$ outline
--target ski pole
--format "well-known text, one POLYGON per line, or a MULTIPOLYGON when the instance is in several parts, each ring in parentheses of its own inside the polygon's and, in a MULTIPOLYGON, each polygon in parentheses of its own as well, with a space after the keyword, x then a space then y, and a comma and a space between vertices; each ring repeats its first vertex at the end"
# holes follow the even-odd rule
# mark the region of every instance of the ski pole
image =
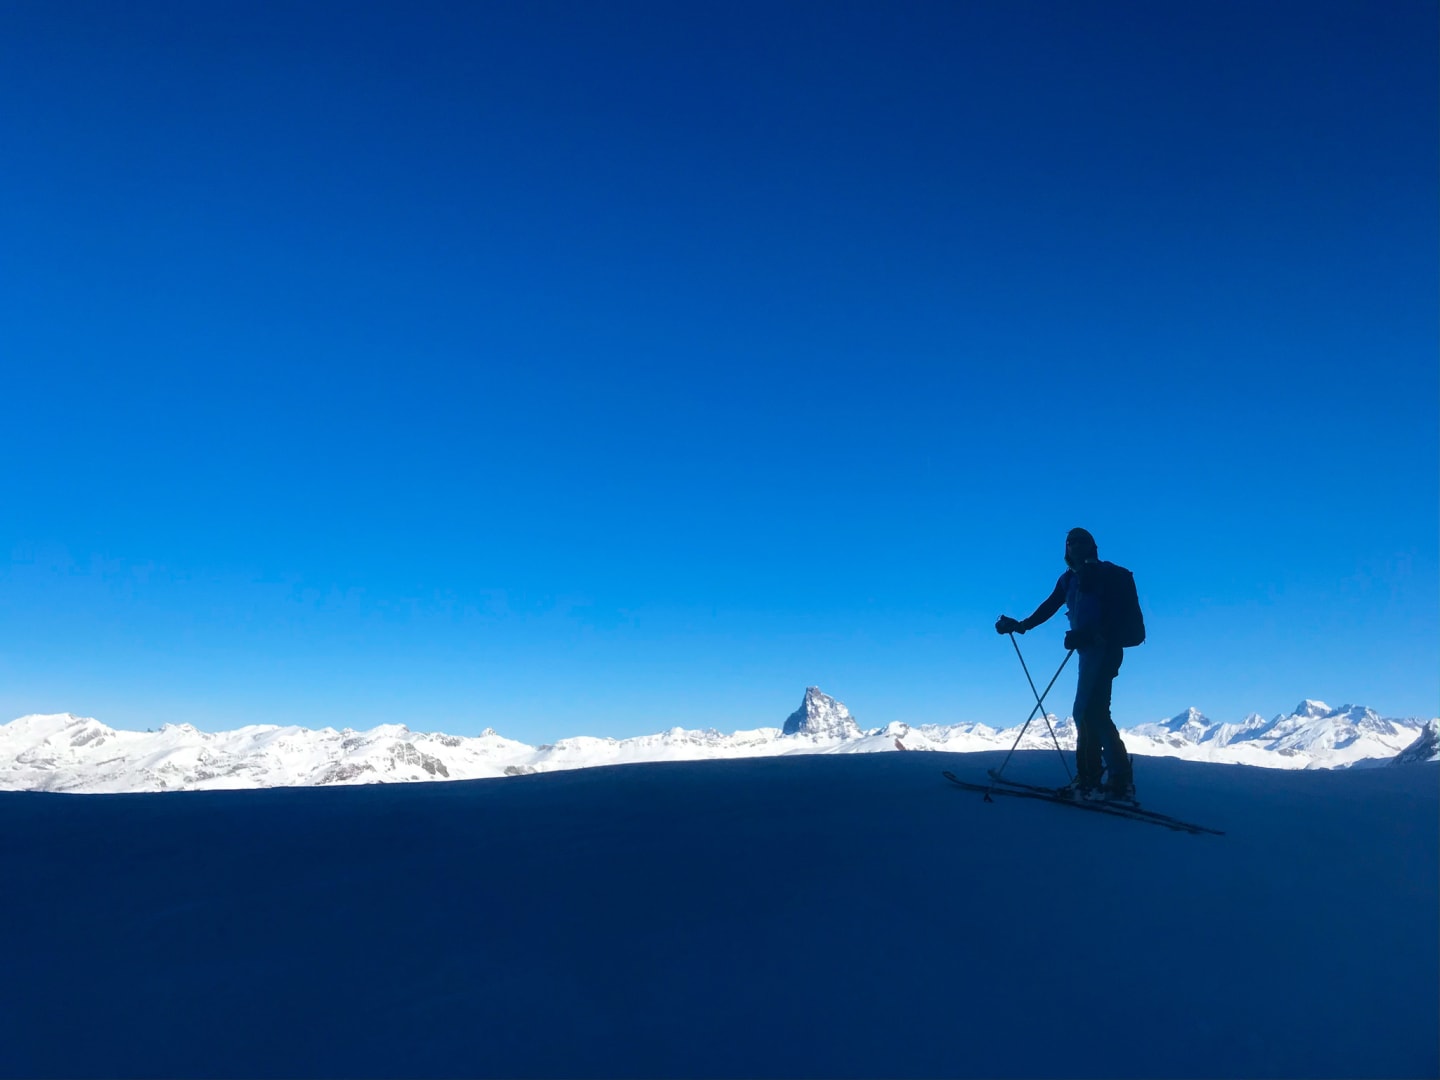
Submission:
MULTIPOLYGON (((1074 650, 1068 650, 1065 658, 1047 686, 1044 694, 1037 695, 1037 704, 1032 710, 1016 739, 999 770, 995 770, 995 775, 1002 774, 1024 734, 1037 712, 1043 710, 1043 700, 1067 664, 1074 650)), ((1018 644, 1016 650, 1018 655, 1018 644)), ((992 791, 994 785, 992 780, 992 791)), ((1028 668, 1027 670, 1027 679, 1028 677, 1028 668)), ((1011 634, 1013 644, 1013 633, 1012 636, 1011 634)), ((1022 658, 1022 666, 1023 664, 1023 656, 1022 658)), ((1047 726, 1048 724, 1048 716, 1047 718, 1047 726)))
MULTIPOLYGON (((1062 749, 1059 743, 1053 727, 1050 723, 1048 715, 1043 708, 1043 696, 1036 691, 1035 686, 1022 655, 1019 649, 1013 633, 1009 635, 1028 682, 1031 686, 1032 692, 1037 698, 1037 704, 1041 709, 1041 715, 1044 717, 1047 728, 1052 736, 1052 740, 1060 757, 1062 763, 1062 767, 1067 777, 1067 782, 1072 781, 1072 777, 1062 749)), ((1066 662, 1070 655, 1067 653, 1066 662)), ((1047 694, 1050 688, 1047 686, 1047 694)), ((1065 663, 1062 662, 1062 669, 1065 663)), ((1051 680, 1053 685, 1054 679, 1051 680)), ((1059 673, 1057 670, 1057 678, 1059 673)), ((1003 773, 1003 765, 1001 770, 1003 773)))

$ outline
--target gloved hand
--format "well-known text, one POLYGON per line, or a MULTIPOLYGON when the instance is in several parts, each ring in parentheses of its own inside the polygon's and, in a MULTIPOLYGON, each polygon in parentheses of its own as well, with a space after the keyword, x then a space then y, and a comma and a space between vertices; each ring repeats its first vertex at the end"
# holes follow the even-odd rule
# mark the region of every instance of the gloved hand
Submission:
POLYGON ((995 628, 997 633, 1002 635, 1013 633, 1019 633, 1023 635, 1026 632, 1023 623, 1008 616, 1003 615, 996 621, 995 628))
POLYGON ((1093 644, 1095 639, 1093 633, 1088 630, 1072 630, 1066 632, 1062 645, 1068 650, 1077 650, 1086 648, 1093 644))

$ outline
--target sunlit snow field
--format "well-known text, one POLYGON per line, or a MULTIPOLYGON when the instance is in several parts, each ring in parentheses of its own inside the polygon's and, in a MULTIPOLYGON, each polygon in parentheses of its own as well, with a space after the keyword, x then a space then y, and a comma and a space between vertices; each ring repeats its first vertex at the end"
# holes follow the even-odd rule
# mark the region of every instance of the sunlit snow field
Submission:
MULTIPOLYGON (((933 753, 804 756, 621 766, 469 782, 126 795, 0 794, 0 841, 9 878, 0 896, 0 1070, 7 1076, 800 1076, 1435 1077, 1440 1065, 1440 770, 1433 765, 1337 771, 1286 771, 1142 757, 1136 775, 1145 804, 1228 831, 1224 837, 1195 836, 1037 802, 981 799, 942 780, 942 767, 978 779, 1004 755, 933 753)), ((1009 772, 1047 783, 1060 779, 1054 753, 1018 753, 1009 772)))

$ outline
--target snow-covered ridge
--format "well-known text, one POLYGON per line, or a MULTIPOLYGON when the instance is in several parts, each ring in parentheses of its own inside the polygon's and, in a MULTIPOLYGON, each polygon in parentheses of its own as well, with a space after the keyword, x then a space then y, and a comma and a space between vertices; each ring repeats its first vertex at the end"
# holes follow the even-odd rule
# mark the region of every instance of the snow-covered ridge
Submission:
MULTIPOLYGON (((963 752, 1011 748, 1020 734, 1019 726, 999 730, 980 723, 910 725, 897 722, 870 731, 862 728, 844 705, 812 686, 799 707, 782 725, 726 733, 677 727, 665 732, 626 739, 575 737, 537 748, 487 731, 472 737, 416 732, 399 723, 363 731, 257 725, 211 734, 187 724, 167 725, 154 732, 123 731, 71 714, 25 716, 0 727, 0 790, 107 792, 245 788, 484 778, 633 762, 830 753, 936 750, 963 752)), ((1404 760, 1436 760, 1436 721, 1383 718, 1367 707, 1347 705, 1337 709, 1307 699, 1294 712, 1266 720, 1255 714, 1236 724, 1214 723, 1193 707, 1170 719, 1125 730, 1126 745, 1136 754, 1287 768, 1326 768, 1404 760)), ((1052 716, 1032 722, 1019 740, 1021 749, 1052 748, 1051 730, 1065 749, 1075 748, 1075 723, 1052 716)))
POLYGON ((1440 761, 1440 719, 1432 719, 1425 724, 1414 741, 1389 763, 1393 765, 1405 765, 1440 761))
POLYGON ((1345 704, 1335 709, 1320 701, 1305 699, 1290 713, 1268 720, 1254 713, 1238 724, 1215 723, 1193 708, 1167 721, 1139 725, 1124 732, 1128 743, 1135 742, 1138 752, 1165 753, 1193 759, 1286 767, 1332 767, 1392 759, 1411 745, 1426 725, 1421 720, 1384 718, 1368 707, 1345 704))

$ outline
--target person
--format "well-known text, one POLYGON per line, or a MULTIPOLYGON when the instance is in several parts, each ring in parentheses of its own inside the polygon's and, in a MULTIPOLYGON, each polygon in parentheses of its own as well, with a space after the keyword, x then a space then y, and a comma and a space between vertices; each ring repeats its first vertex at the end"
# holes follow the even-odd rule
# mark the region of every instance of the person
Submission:
POLYGON ((1130 758, 1111 715, 1113 681, 1118 674, 1125 652, 1119 643, 1106 640, 1103 580, 1096 541, 1086 529, 1076 527, 1067 534, 1065 546, 1066 569, 1048 598, 1026 619, 1018 620, 1002 615, 995 624, 998 634, 1023 633, 1048 621, 1065 603, 1070 626, 1064 640, 1065 647, 1079 653, 1079 672, 1073 714, 1077 727, 1077 777, 1066 792, 1080 798, 1134 798, 1133 770, 1130 758))

